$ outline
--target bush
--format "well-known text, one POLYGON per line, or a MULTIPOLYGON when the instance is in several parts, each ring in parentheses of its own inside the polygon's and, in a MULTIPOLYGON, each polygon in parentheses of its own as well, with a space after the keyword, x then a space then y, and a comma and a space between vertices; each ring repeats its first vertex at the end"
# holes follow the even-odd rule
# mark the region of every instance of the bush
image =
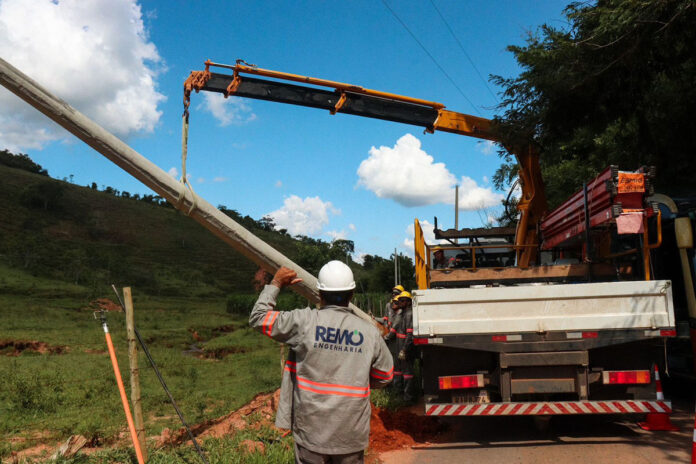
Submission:
POLYGON ((226 304, 226 309, 227 313, 237 315, 246 316, 250 313, 253 306, 255 302, 258 297, 257 295, 234 294, 228 296, 226 304))
MULTIPOLYGON (((250 295, 246 294, 234 294, 227 297, 226 308, 227 313, 242 316, 248 316, 258 298, 257 294, 250 295)), ((303 297, 292 292, 283 292, 278 296, 276 309, 284 311, 307 307, 309 304, 308 300, 303 297)))
POLYGON ((58 373, 42 374, 36 372, 20 371, 15 365, 5 379, 6 395, 6 399, 9 400, 10 409, 17 411, 32 412, 42 412, 44 413, 56 411, 56 407, 62 404, 64 399, 63 384, 63 380, 58 373))

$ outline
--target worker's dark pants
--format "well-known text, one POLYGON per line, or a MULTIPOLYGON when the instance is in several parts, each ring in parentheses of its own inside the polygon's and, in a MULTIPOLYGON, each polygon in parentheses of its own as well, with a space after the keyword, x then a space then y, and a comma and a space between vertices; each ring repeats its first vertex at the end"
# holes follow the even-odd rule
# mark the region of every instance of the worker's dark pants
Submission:
POLYGON ((295 460, 296 464, 364 464, 364 451, 362 450, 350 454, 330 455, 316 453, 295 443, 295 460))
POLYGON ((404 360, 399 360, 398 355, 395 361, 394 390, 403 394, 403 399, 409 402, 415 399, 414 368, 414 361, 413 357, 409 356, 404 360), (397 376, 395 372, 400 372, 402 375, 397 376))
POLYGON ((403 380, 400 363, 401 362, 398 358, 399 348, 396 340, 391 340, 387 345, 392 356, 393 362, 393 379, 389 387, 391 389, 400 393, 403 389, 403 380))

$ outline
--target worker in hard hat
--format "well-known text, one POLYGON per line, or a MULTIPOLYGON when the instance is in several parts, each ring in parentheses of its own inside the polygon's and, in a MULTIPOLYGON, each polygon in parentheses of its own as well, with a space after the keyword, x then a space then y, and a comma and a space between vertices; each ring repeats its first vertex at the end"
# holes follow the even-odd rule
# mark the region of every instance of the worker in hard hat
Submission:
POLYGON ((434 269, 444 269, 448 267, 448 262, 445 256, 444 249, 440 248, 436 248, 433 254, 433 258, 432 267, 434 269))
POLYGON ((393 307, 395 299, 400 293, 404 291, 404 287, 400 284, 393 287, 390 300, 388 300, 385 306, 383 319, 382 323, 388 330, 390 327, 391 321, 394 315, 394 309, 393 307))
POLYGON ((394 357, 394 383, 393 388, 402 394, 404 401, 411 402, 415 400, 414 391, 414 375, 413 334, 412 311, 412 297, 409 291, 404 291, 396 297, 398 304, 390 332, 385 339, 393 346, 391 351, 394 357))
POLYGON ((294 435, 296 463, 330 462, 362 463, 368 443, 371 409, 369 398, 371 388, 382 388, 391 382, 393 375, 393 361, 377 327, 356 315, 349 306, 355 287, 353 273, 347 265, 339 261, 329 261, 319 272, 317 287, 320 295, 320 309, 306 308, 289 311, 275 311, 276 299, 282 288, 300 282, 295 271, 282 267, 276 272, 270 284, 264 287, 250 315, 250 325, 269 337, 288 345, 290 350, 281 387, 281 397, 275 424, 282 428, 291 428, 294 435))

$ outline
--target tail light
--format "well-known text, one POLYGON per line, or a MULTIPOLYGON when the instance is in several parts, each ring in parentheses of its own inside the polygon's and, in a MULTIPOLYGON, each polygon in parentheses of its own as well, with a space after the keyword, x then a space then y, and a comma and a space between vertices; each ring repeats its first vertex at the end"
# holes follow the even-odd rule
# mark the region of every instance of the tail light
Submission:
POLYGON ((475 374, 473 375, 449 376, 439 377, 439 388, 442 390, 456 389, 477 388, 484 386, 483 374, 475 374))
POLYGON ((513 335, 493 335, 491 338, 493 342, 502 342, 517 341, 521 341, 522 339, 522 335, 520 334, 517 334, 513 335))
POLYGON ((603 383, 606 384, 649 384, 651 381, 651 375, 649 370, 634 370, 630 371, 605 371, 602 373, 603 377, 603 383))
POLYGON ((414 337, 413 340, 414 345, 419 345, 428 344, 428 338, 422 338, 414 337))

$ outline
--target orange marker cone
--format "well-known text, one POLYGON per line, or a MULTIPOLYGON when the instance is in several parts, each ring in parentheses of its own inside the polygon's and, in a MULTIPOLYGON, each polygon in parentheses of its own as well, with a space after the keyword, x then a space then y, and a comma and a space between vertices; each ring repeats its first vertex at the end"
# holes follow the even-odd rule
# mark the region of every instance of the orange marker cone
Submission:
MULTIPOLYGON (((665 412, 652 412, 647 414, 645 422, 639 422, 638 424, 642 429, 650 431, 676 431, 680 429, 671 423, 669 418, 669 414, 665 412)), ((663 401, 665 400, 657 365, 655 365, 654 369, 656 388, 656 397, 657 401, 663 401)))

